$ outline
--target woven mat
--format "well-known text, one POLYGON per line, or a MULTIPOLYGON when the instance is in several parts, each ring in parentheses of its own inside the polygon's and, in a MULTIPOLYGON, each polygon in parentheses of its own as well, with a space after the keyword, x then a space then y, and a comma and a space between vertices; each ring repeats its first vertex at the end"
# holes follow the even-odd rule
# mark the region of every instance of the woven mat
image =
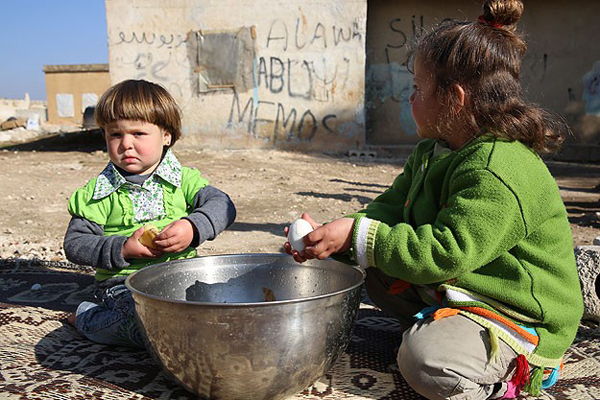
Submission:
MULTIPOLYGON (((89 297, 93 283, 90 271, 65 264, 49 265, 42 262, 16 263, 0 259, 0 399, 82 399, 196 399, 192 395, 167 378, 146 352, 97 344, 84 339, 63 320, 81 300, 89 297), (41 284, 41 289, 31 290, 35 283, 41 284)), ((377 309, 362 304, 351 343, 332 369, 315 384, 290 399, 297 400, 337 399, 354 400, 388 400, 423 399, 406 384, 397 370, 394 351, 400 342, 399 327, 395 320, 387 317, 377 309)), ((557 384, 537 398, 551 400, 568 399, 583 400, 600 399, 600 331, 596 326, 587 327, 582 325, 577 339, 568 352, 561 378, 557 384)))

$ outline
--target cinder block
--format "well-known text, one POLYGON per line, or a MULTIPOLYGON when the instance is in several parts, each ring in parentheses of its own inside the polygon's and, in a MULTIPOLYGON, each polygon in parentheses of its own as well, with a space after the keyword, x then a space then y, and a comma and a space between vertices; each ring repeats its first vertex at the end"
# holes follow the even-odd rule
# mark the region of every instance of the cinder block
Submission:
POLYGON ((348 155, 351 159, 355 159, 363 161, 374 160, 377 158, 377 152, 372 150, 358 149, 351 149, 348 151, 348 155))
POLYGON ((584 310, 583 319, 600 322, 600 246, 577 246, 575 249, 575 255, 584 302, 584 310))

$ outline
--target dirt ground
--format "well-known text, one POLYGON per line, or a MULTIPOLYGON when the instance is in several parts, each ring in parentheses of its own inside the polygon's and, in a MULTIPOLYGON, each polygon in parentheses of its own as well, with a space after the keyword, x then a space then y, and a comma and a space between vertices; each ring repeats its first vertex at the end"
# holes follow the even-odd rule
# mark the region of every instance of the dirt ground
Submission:
MULTIPOLYGON (((387 188, 402 170, 402 160, 365 160, 267 150, 204 150, 200 151, 186 149, 184 142, 176 144, 174 151, 184 165, 198 168, 210 183, 229 194, 236 205, 238 214, 235 224, 213 241, 202 244, 198 249, 201 255, 265 252, 281 252, 284 241, 283 228, 305 211, 318 221, 327 221, 361 208, 387 188)), ((70 218, 66 210, 67 200, 72 192, 102 170, 108 159, 107 154, 101 150, 91 148, 79 151, 33 145, 0 151, 0 258, 38 258, 49 261, 65 261, 61 241, 70 218)), ((600 194, 596 188, 600 181, 600 166, 552 162, 549 166, 559 184, 569 214, 574 237, 574 245, 590 245, 600 234, 600 194)))

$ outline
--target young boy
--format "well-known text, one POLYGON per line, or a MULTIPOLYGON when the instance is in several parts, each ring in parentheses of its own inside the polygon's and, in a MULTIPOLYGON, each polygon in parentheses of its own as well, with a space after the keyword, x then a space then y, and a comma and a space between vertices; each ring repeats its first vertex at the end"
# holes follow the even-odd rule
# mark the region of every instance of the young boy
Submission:
POLYGON ((127 80, 113 86, 102 96, 96 108, 95 121, 103 131, 110 160, 105 169, 83 187, 76 190, 69 200, 68 210, 72 217, 63 243, 67 259, 74 263, 93 266, 96 270, 96 297, 100 303, 82 302, 68 320, 84 336, 99 343, 137 347, 145 347, 134 319, 134 304, 131 294, 124 284, 126 277, 137 270, 151 264, 196 256, 196 247, 206 240, 211 240, 233 223, 236 215, 235 207, 227 194, 209 185, 197 170, 182 166, 170 149, 180 137, 181 118, 179 109, 175 101, 162 86, 142 80, 127 80), (139 241, 145 230, 144 226, 151 223, 161 231, 148 248, 139 241))

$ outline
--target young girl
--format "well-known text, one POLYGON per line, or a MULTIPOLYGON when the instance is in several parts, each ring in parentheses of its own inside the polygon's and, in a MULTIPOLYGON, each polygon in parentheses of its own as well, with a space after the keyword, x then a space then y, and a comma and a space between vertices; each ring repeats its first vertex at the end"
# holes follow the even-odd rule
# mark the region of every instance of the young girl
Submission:
POLYGON ((87 338, 100 343, 139 347, 144 346, 134 319, 134 302, 123 281, 130 274, 147 265, 175 259, 195 257, 195 248, 204 241, 213 239, 234 221, 236 213, 233 203, 225 193, 209 185, 196 169, 182 167, 170 149, 180 137, 181 117, 176 102, 162 86, 142 80, 127 80, 111 87, 98 102, 95 115, 96 121, 103 131, 110 162, 100 174, 74 193, 69 200, 68 210, 72 216, 64 241, 66 258, 75 263, 92 266, 96 269, 97 297, 99 303, 83 302, 68 320, 87 338), (152 223, 161 231, 148 248, 139 241, 146 225, 152 223))
POLYGON ((576 334, 583 307, 567 215, 556 184, 538 154, 552 151, 561 143, 561 123, 550 114, 526 102, 520 90, 519 75, 525 45, 514 29, 524 7, 520 0, 488 0, 483 7, 483 15, 473 22, 445 21, 420 38, 413 49, 415 90, 411 97, 412 112, 421 140, 391 187, 360 212, 319 226, 306 214, 302 215, 317 229, 305 237, 306 250, 299 254, 286 243, 283 247, 300 263, 309 258, 345 257, 367 268, 366 288, 370 297, 383 311, 398 318, 405 331, 396 362, 407 383, 428 399, 483 399, 514 398, 523 390, 535 395, 556 381, 564 353, 576 334))

